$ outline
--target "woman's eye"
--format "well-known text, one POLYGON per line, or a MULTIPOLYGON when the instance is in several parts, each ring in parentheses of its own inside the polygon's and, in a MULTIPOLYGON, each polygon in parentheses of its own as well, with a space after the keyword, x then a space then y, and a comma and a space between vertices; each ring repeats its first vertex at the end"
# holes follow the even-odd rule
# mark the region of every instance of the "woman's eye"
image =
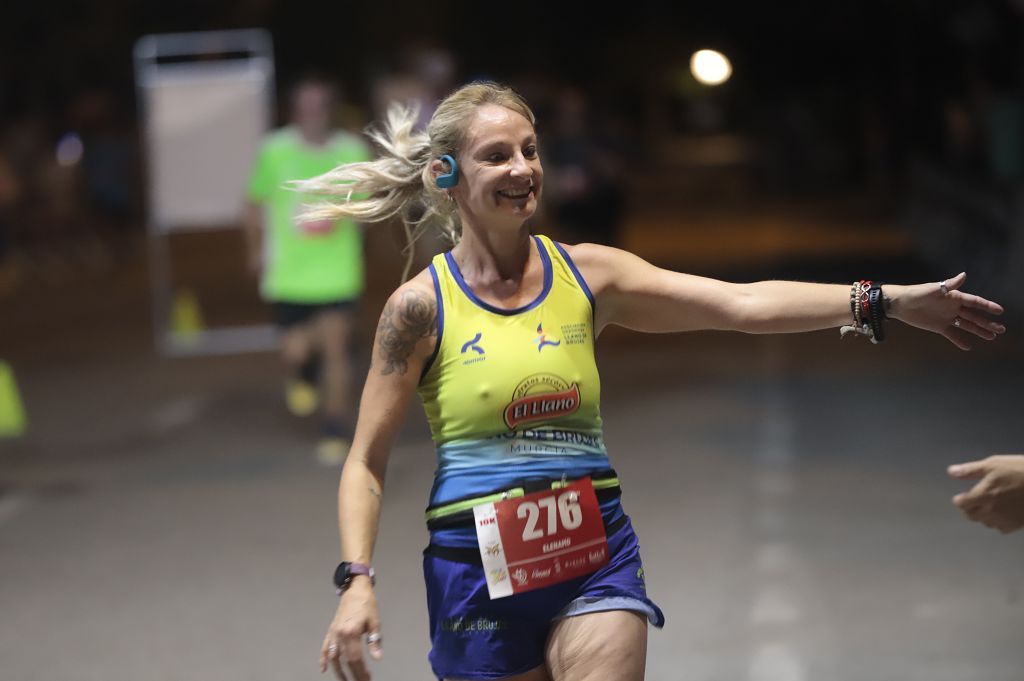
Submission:
MULTIPOLYGON (((508 155, 503 152, 493 152, 487 156, 488 162, 499 163, 506 161, 508 159, 508 155)), ((537 146, 530 146, 523 149, 523 156, 528 159, 536 158, 538 151, 537 146)))

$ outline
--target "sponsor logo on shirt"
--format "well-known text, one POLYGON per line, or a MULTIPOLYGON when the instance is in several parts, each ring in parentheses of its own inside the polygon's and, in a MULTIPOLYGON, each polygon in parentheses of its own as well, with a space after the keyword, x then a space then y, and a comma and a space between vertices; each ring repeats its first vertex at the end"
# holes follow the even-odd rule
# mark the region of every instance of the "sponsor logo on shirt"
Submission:
POLYGON ((590 323, 580 323, 562 324, 560 328, 563 343, 567 345, 581 345, 587 343, 590 337, 590 323))
POLYGON ((466 365, 483 361, 486 357, 484 348, 479 344, 482 338, 482 332, 477 332, 475 336, 462 345, 461 350, 461 354, 465 355, 468 353, 470 357, 463 361, 463 365, 466 365))
POLYGON ((543 330, 542 325, 539 323, 537 327, 537 337, 534 341, 538 346, 538 352, 541 352, 542 349, 547 346, 557 347, 561 344, 561 340, 548 340, 543 330))
POLYGON ((505 630, 509 628, 508 622, 502 619, 472 618, 467 618, 461 617, 450 617, 442 620, 442 627, 444 631, 458 633, 482 633, 505 630))
POLYGON ((575 383, 571 384, 556 376, 549 374, 535 374, 520 382, 514 391, 511 402, 505 407, 503 415, 506 424, 512 431, 523 425, 552 420, 572 414, 579 410, 581 399, 579 386, 575 383))

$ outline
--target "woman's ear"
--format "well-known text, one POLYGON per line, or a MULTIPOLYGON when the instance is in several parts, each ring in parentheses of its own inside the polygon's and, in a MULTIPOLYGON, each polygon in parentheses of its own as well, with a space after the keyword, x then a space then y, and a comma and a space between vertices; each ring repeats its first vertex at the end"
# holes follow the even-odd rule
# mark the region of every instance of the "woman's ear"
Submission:
POLYGON ((442 189, 451 189, 458 184, 460 175, 458 165, 453 155, 445 154, 432 163, 432 169, 435 162, 441 169, 440 173, 435 174, 435 181, 437 186, 442 189))
POLYGON ((435 159, 430 162, 430 170, 433 178, 436 180, 437 177, 447 172, 447 169, 444 163, 439 159, 435 159))

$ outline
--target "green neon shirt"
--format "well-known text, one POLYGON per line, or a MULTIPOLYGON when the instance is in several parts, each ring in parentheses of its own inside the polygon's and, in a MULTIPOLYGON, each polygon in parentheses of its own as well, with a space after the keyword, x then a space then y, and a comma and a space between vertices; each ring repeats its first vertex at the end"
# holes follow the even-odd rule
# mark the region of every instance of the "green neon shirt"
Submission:
POLYGON ((371 160, 369 148, 360 138, 348 133, 335 133, 321 148, 306 144, 295 127, 287 127, 271 133, 260 148, 247 190, 248 199, 264 207, 264 265, 260 292, 266 300, 312 304, 356 299, 362 292, 364 284, 364 269, 361 232, 353 221, 299 223, 296 217, 312 199, 287 187, 287 181, 312 178, 345 163, 371 160))

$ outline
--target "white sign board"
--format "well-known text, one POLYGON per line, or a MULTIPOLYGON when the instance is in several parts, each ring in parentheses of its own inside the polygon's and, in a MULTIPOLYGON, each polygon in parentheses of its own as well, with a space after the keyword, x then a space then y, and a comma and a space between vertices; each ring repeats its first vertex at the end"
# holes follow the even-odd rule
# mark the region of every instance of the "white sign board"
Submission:
POLYGON ((142 90, 147 96, 146 146, 149 172, 151 222, 161 231, 171 231, 175 228, 237 224, 244 198, 244 189, 259 145, 269 126, 267 81, 248 70, 233 73, 236 69, 221 67, 214 72, 204 71, 166 75, 153 80, 142 90))
POLYGON ((147 209, 150 229, 160 233, 238 225, 247 181, 258 147, 272 123, 273 63, 269 35, 259 30, 144 36, 135 47, 136 72, 146 158, 148 186, 147 209))

